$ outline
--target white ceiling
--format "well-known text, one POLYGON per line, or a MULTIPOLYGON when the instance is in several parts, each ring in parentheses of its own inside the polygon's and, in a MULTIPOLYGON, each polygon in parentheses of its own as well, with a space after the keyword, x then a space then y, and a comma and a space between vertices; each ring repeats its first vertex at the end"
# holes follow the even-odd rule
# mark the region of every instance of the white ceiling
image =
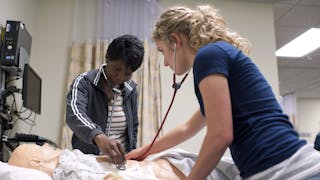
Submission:
MULTIPOLYGON (((296 37, 312 27, 320 27, 320 0, 245 0, 247 1, 263 3, 273 3, 276 40, 276 48, 278 49, 296 37)), ((293 92, 297 93, 297 97, 312 98, 320 98, 320 49, 319 49, 302 58, 277 58, 278 64, 280 93, 283 95, 287 93, 293 92)))

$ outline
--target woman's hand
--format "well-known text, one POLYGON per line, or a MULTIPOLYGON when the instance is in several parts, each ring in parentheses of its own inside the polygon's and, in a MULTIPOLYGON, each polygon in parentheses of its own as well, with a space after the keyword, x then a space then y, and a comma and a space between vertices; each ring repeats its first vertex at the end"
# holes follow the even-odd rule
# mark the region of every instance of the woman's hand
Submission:
POLYGON ((146 149, 147 148, 142 147, 140 148, 138 148, 131 151, 127 154, 126 155, 126 160, 138 160, 140 161, 145 159, 146 158, 141 156, 145 153, 146 149))
POLYGON ((104 134, 100 134, 96 136, 95 136, 94 140, 97 146, 98 146, 101 153, 108 156, 112 163, 119 165, 120 164, 124 164, 126 159, 125 157, 125 153, 120 143, 109 138, 104 134))

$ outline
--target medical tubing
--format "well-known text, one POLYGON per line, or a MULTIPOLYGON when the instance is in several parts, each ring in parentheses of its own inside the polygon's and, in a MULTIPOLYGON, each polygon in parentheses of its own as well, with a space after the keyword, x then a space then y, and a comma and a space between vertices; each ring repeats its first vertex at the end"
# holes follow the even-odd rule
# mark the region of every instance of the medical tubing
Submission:
MULTIPOLYGON (((140 161, 144 159, 145 159, 145 157, 152 147, 160 132, 164 124, 169 113, 175 98, 177 91, 180 88, 175 88, 176 84, 177 84, 176 81, 176 76, 174 73, 173 78, 173 82, 174 82, 172 86, 173 86, 174 90, 174 91, 171 101, 164 118, 154 138, 152 142, 149 146, 147 150, 141 155, 143 156, 139 156, 139 157, 135 159, 139 161, 140 161)), ((188 75, 188 72, 183 78, 179 84, 181 85, 185 80, 188 75)))

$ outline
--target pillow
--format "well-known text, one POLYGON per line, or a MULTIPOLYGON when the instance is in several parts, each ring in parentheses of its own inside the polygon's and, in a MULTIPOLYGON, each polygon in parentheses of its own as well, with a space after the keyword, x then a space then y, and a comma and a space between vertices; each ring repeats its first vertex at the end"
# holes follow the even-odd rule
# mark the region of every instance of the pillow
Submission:
POLYGON ((10 180, 52 180, 52 178, 50 176, 43 172, 36 170, 10 165, 6 163, 0 161, 0 175, 1 179, 10 180))

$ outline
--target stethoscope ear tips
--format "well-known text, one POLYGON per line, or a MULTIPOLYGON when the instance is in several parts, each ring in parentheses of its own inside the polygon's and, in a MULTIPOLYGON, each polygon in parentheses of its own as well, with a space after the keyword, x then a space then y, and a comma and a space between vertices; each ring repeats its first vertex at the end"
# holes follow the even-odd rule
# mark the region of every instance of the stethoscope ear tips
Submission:
POLYGON ((181 83, 175 83, 172 85, 172 89, 173 88, 177 90, 181 87, 181 83))

